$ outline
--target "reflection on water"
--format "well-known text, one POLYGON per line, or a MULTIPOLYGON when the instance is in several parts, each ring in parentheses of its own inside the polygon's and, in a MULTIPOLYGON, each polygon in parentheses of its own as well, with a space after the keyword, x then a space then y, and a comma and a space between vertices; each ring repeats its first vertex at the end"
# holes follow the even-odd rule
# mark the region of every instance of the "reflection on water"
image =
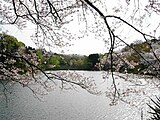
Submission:
MULTIPOLYGON (((156 84, 156 80, 150 79, 142 79, 132 76, 132 79, 125 80, 121 79, 117 76, 115 76, 117 85, 121 95, 125 95, 122 97, 122 101, 117 101, 118 104, 114 106, 110 106, 111 101, 110 98, 110 91, 112 91, 111 87, 112 79, 108 77, 106 78, 102 72, 86 72, 82 71, 78 73, 88 76, 93 76, 96 81, 98 89, 102 91, 102 94, 97 96, 90 94, 86 91, 81 88, 77 88, 76 90, 72 90, 62 91, 57 87, 54 91, 52 91, 47 95, 43 96, 42 101, 40 101, 34 97, 32 92, 26 88, 21 87, 20 85, 16 84, 8 89, 13 93, 8 95, 8 103, 6 107, 6 102, 2 92, 0 92, 0 120, 140 120, 143 110, 143 118, 145 119, 147 115, 148 106, 145 104, 149 102, 149 97, 153 97, 154 95, 158 95, 158 89, 154 86, 158 84, 156 84), (135 91, 132 89, 136 89, 135 91)), ((0 87, 2 90, 2 85, 0 87)))

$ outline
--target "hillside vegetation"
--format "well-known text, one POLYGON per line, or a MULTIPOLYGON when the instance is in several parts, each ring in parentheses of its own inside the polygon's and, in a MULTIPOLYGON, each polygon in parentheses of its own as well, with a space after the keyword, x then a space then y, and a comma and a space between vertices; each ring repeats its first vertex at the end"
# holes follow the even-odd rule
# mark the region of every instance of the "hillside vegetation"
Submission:
POLYGON ((58 54, 50 51, 46 51, 45 49, 40 49, 42 48, 36 49, 29 46, 25 46, 25 44, 21 42, 18 41, 15 37, 8 35, 4 34, 0 34, 1 37, 0 42, 0 67, 2 71, 0 71, 1 72, 6 72, 10 73, 10 69, 12 71, 16 71, 17 74, 25 74, 29 72, 33 72, 31 65, 32 66, 33 65, 38 67, 39 69, 44 70, 69 70, 67 69, 76 70, 97 70, 99 69, 95 66, 97 62, 98 64, 99 62, 99 54, 92 54, 88 56, 82 55, 71 54, 71 55, 58 54))
POLYGON ((25 74, 30 71, 32 71, 30 67, 30 70, 25 60, 31 61, 31 65, 32 64, 36 65, 39 68, 43 70, 69 70, 67 69, 74 70, 103 70, 108 71, 112 69, 117 72, 125 73, 144 74, 158 76, 159 78, 160 72, 160 40, 151 40, 149 44, 145 42, 139 42, 133 43, 128 46, 124 47, 121 51, 113 53, 113 57, 112 59, 113 63, 113 67, 111 67, 111 57, 109 53, 103 54, 105 55, 99 54, 90 54, 89 56, 73 54, 69 55, 59 54, 49 51, 47 51, 44 49, 36 49, 31 47, 27 47, 24 43, 18 41, 15 37, 8 35, 3 35, 3 40, 1 36, 0 45, 0 68, 2 69, 6 68, 7 69, 9 68, 17 71, 18 74, 25 74), (21 59, 17 57, 21 57, 26 59, 21 59), (151 50, 150 44, 152 44, 152 48, 151 50))
MULTIPOLYGON (((145 42, 141 42, 133 43, 128 46, 124 47, 120 52, 114 52, 113 57, 113 65, 114 71, 123 73, 127 73, 144 74, 158 76, 159 78, 160 72, 160 40, 152 40, 148 42, 150 43, 145 42)), ((110 60, 110 56, 111 55, 107 54, 101 59, 101 63, 103 66, 103 68, 104 70, 108 70, 112 67, 109 66, 111 65, 110 60)))

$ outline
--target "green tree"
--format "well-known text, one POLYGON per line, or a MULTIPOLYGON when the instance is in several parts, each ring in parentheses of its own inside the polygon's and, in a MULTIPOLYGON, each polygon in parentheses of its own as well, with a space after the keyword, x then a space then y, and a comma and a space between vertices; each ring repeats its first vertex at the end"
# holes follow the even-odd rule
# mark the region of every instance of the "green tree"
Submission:
POLYGON ((149 43, 144 42, 143 43, 133 44, 131 44, 131 47, 135 47, 133 48, 136 49, 139 53, 146 52, 150 52, 151 49, 149 45, 147 44, 149 43))
POLYGON ((0 34, 1 39, 0 40, 0 50, 4 52, 14 53, 18 51, 18 49, 26 47, 25 46, 25 44, 21 42, 17 42, 19 41, 14 37, 6 34, 0 34))
POLYGON ((53 68, 51 69, 59 69, 60 67, 60 65, 61 59, 59 55, 54 55, 50 56, 50 57, 48 61, 48 63, 50 66, 51 64, 53 68))
POLYGON ((0 39, 1 37, 0 42, 0 69, 1 69, 5 68, 7 72, 10 68, 11 72, 13 70, 15 70, 17 74, 25 74, 27 69, 27 68, 26 64, 24 60, 20 59, 19 55, 24 54, 21 52, 23 52, 22 48, 25 49, 25 44, 21 42, 17 42, 19 41, 14 37, 6 34, 0 34, 0 39))
POLYGON ((43 69, 47 68, 46 67, 46 63, 45 58, 43 54, 41 49, 37 49, 36 51, 36 55, 37 53, 39 63, 38 66, 39 67, 43 69))
POLYGON ((41 49, 37 49, 36 52, 40 60, 43 61, 44 59, 44 57, 41 49))
POLYGON ((99 54, 90 54, 88 57, 88 63, 90 67, 90 69, 94 69, 92 70, 97 69, 95 67, 96 63, 99 63, 99 54))

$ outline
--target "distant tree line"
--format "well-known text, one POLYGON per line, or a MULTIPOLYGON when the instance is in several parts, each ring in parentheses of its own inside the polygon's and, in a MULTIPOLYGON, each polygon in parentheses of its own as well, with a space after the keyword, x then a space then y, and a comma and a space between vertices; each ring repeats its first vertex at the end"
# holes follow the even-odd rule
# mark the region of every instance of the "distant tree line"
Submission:
POLYGON ((43 49, 44 50, 40 49, 38 49, 37 48, 36 53, 39 59, 39 67, 45 70, 69 70, 67 69, 74 70, 99 70, 99 68, 95 65, 99 63, 99 54, 90 54, 89 56, 83 55, 72 54, 68 55, 52 53, 53 52, 48 52, 43 49))
MULTIPOLYGON (((107 53, 103 55, 104 54, 91 54, 87 56, 86 55, 68 54, 70 55, 63 54, 59 54, 39 48, 37 49, 31 47, 27 47, 24 43, 20 42, 15 38, 12 36, 8 35, 2 35, 1 33, 0 50, 0 59, 1 69, 4 68, 10 68, 10 69, 14 67, 19 69, 18 72, 22 74, 32 70, 28 70, 28 66, 26 65, 25 60, 19 59, 18 58, 14 59, 13 58, 12 56, 17 56, 15 55, 23 56, 25 59, 30 61, 39 68, 43 70, 69 70, 67 69, 74 70, 103 70, 107 71, 111 70, 110 55, 107 53)), ((112 57, 113 61, 112 70, 118 72, 125 73, 125 72, 129 73, 133 73, 138 74, 136 73, 148 74, 155 75, 153 74, 159 75, 158 70, 159 72, 159 65, 157 60, 151 52, 151 48, 149 46, 146 42, 135 42, 137 43, 133 43, 128 46, 124 47, 121 51, 117 52, 114 52, 113 56, 112 57), (151 65, 151 63, 155 63, 155 65, 151 65)), ((152 40, 149 42, 154 42, 154 50, 158 58, 160 57, 159 52, 159 48, 160 42, 158 41, 152 40)))
POLYGON ((30 47, 25 46, 25 44, 21 42, 18 41, 15 37, 8 35, 4 34, 6 35, 3 35, 3 39, 0 40, 0 53, 1 51, 0 60, 0 64, 4 64, 2 65, 2 69, 5 62, 5 67, 10 68, 14 67, 12 66, 19 68, 21 72, 18 73, 26 73, 27 71, 27 67, 24 61, 20 59, 14 59, 13 65, 11 61, 12 58, 11 55, 22 55, 28 59, 34 58, 35 59, 31 62, 35 62, 38 67, 43 70, 69 70, 67 69, 74 70, 98 70, 100 69, 96 66, 100 61, 99 54, 90 54, 89 56, 73 54, 68 55, 53 53, 54 52, 49 52, 44 49, 37 49, 30 47), (10 54, 8 56, 4 55, 6 54, 10 54))

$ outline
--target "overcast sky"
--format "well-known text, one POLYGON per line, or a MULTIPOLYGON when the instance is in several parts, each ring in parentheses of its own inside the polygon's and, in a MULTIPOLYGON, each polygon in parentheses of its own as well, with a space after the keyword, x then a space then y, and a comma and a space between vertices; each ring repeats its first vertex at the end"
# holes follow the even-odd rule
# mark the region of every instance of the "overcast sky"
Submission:
MULTIPOLYGON (((94 53, 106 53, 108 49, 105 44, 102 37, 95 38, 95 33, 88 32, 88 36, 79 39, 78 37, 70 43, 73 45, 69 47, 65 47, 62 49, 56 48, 52 48, 53 52, 60 53, 63 51, 66 54, 77 54, 88 55, 94 53)), ((4 32, 6 28, 9 31, 8 34, 15 36, 17 39, 25 43, 27 46, 36 47, 34 43, 33 42, 30 37, 34 31, 32 27, 33 26, 28 26, 28 27, 22 30, 20 30, 13 26, 0 26, 1 30, 2 28, 4 32)), ((124 30, 120 29, 124 32, 122 33, 117 33, 121 35, 126 34, 125 36, 129 37, 128 38, 128 40, 133 37, 138 36, 138 37, 134 39, 140 40, 142 38, 135 34, 130 34, 136 32, 134 31, 130 31, 130 29, 128 28, 124 30)), ((69 27, 72 33, 76 31, 78 27, 79 29, 81 25, 82 24, 80 24, 76 26, 75 25, 73 22, 69 27)), ((150 29, 148 26, 148 24, 144 18, 144 31, 149 28, 150 29)), ((112 13, 108 8, 108 10, 110 14, 115 14, 113 13, 112 13)), ((75 21, 77 21, 77 17, 75 16, 74 16, 75 21)), ((129 16, 127 14, 129 13, 125 13, 125 17, 129 16)), ((157 17, 155 20, 160 21, 157 17)), ((121 9, 122 11, 126 9, 121 9)), ((92 18, 88 19, 91 20, 92 20, 92 18)), ((152 19, 152 15, 150 18, 152 19)), ((106 37, 104 36, 103 36, 104 38, 106 37)), ((130 43, 132 41, 131 39, 130 43)), ((89 23, 91 22, 90 20, 89 23)), ((110 9, 112 9, 111 7, 110 9)), ((143 14, 142 12, 141 14, 143 14)), ((120 15, 122 15, 121 13, 120 15)), ((90 15, 89 17, 91 17, 90 15)))
MULTIPOLYGON (((69 47, 65 47, 61 49, 56 47, 57 48, 50 48, 55 52, 60 53, 71 54, 75 54, 88 55, 94 53, 106 53, 106 48, 104 42, 101 40, 96 39, 91 35, 77 40, 74 40, 70 43, 73 44, 69 47)), ((8 30, 8 34, 13 36, 17 38, 20 41, 24 42, 26 46, 36 47, 36 46, 33 41, 32 41, 30 37, 34 31, 32 30, 34 29, 25 28, 27 29, 21 30, 18 29, 14 26, 5 26, 4 28, 3 26, 3 31, 5 31, 4 29, 8 30)))

